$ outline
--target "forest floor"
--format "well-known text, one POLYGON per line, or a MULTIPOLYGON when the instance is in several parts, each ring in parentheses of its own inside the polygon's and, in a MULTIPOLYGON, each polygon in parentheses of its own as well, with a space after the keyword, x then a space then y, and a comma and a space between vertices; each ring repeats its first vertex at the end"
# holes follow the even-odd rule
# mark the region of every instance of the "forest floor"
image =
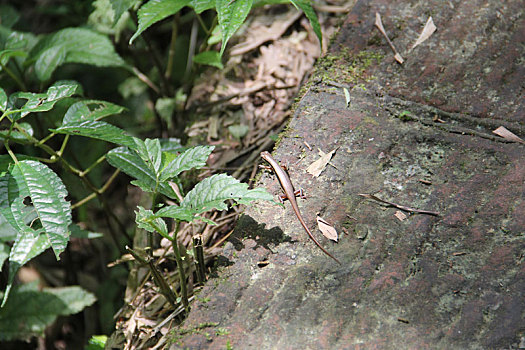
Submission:
MULTIPOLYGON (((341 261, 340 265, 321 252, 307 236, 287 202, 284 209, 267 203, 247 210, 221 254, 218 276, 209 280, 197 296, 187 320, 175 332, 173 349, 381 349, 433 348, 492 349, 525 348, 525 144, 516 136, 525 136, 524 62, 525 52, 525 11, 522 1, 421 1, 360 0, 355 4, 331 44, 327 56, 320 60, 302 91, 292 119, 275 152, 275 158, 287 164, 295 187, 305 189, 308 200, 297 199, 307 224, 324 247, 341 261), (315 225, 316 212, 339 231, 338 243, 325 239, 315 225), (319 156, 319 152, 333 152, 330 163, 317 177, 305 171, 319 156), (437 28, 424 42, 412 48, 430 17, 437 28), (385 31, 399 52, 397 59, 376 25, 378 13, 385 31)), ((280 192, 277 180, 264 174, 259 183, 276 193, 280 192)))

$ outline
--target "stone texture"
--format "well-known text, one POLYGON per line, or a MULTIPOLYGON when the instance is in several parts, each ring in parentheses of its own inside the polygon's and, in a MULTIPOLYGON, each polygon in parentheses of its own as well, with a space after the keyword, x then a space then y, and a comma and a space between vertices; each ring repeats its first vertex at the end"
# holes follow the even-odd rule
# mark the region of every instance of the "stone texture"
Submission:
MULTIPOLYGON (((525 8, 522 1, 372 1, 358 1, 331 46, 330 63, 321 62, 297 108, 287 134, 277 147, 276 158, 288 164, 295 186, 304 188, 309 200, 298 200, 305 219, 323 245, 343 263, 339 265, 321 252, 308 238, 287 203, 285 209, 264 203, 247 211, 225 249, 217 277, 210 280, 200 294, 173 349, 225 349, 229 345, 235 349, 515 349, 525 345, 525 145, 507 142, 490 132, 502 124, 521 137, 525 137, 524 61, 525 53, 525 8), (397 210, 357 195, 370 192, 385 200, 420 209, 439 211, 440 215, 409 214, 402 222, 394 216, 397 210), (326 152, 338 148, 331 165, 316 179, 305 173, 306 167, 317 158, 317 147, 326 152), (402 66, 394 61, 392 52, 373 25, 376 11, 380 13, 387 33, 406 60, 402 66), (339 244, 326 240, 315 227, 316 211, 340 231, 339 244), (408 52, 430 14, 439 29, 425 43, 408 52), (349 89, 351 100, 347 108, 342 86, 349 89), (304 146, 304 140, 315 149, 311 152, 304 146)), ((260 183, 278 194, 278 182, 264 174, 260 183)))

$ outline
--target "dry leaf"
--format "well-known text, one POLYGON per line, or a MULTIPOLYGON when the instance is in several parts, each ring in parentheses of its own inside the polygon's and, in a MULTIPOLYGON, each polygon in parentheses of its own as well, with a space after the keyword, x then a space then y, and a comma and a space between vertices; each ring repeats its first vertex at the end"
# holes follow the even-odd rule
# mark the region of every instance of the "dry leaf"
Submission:
POLYGON ((338 242, 338 234, 335 228, 319 216, 316 217, 316 218, 319 230, 320 230, 325 237, 336 242, 338 242))
POLYGON ((330 161, 332 157, 336 150, 335 148, 334 150, 328 153, 322 155, 319 159, 314 162, 307 168, 307 172, 315 177, 318 177, 321 173, 326 167, 326 166, 330 161))
POLYGON ((400 221, 404 221, 407 217, 404 213, 399 210, 393 215, 396 216, 400 221))
POLYGON ((216 115, 214 115, 209 118, 208 131, 208 140, 215 139, 216 139, 220 136, 218 134, 219 124, 219 117, 216 115))
POLYGON ((415 43, 413 45, 411 49, 413 49, 429 38, 436 30, 437 28, 434 24, 432 17, 429 17, 423 29, 415 43))
POLYGON ((346 102, 346 107, 349 107, 350 105, 350 97, 349 90, 347 88, 343 88, 344 93, 346 102))
POLYGON ((525 144, 525 141, 504 127, 502 126, 501 126, 494 130, 493 129, 493 133, 506 139, 507 140, 520 143, 525 144))
POLYGON ((383 35, 387 41, 389 45, 395 54, 394 57, 398 63, 403 64, 404 60, 400 54, 397 51, 395 47, 392 42, 387 35, 385 30, 383 26, 380 14, 376 12, 376 16, 375 25, 380 31, 383 35))

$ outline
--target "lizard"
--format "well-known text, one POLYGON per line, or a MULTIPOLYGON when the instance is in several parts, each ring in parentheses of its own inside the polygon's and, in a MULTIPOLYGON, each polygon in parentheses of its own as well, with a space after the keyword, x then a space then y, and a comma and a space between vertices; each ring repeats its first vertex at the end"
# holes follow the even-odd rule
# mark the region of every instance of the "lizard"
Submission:
MULTIPOLYGON (((325 249, 321 245, 315 238, 307 226, 299 209, 298 204, 296 198, 296 192, 290 178, 286 172, 271 155, 268 151, 262 151, 261 156, 273 169, 279 181, 284 193, 285 194, 279 197, 282 203, 287 198, 290 202, 293 210, 295 214, 299 221, 311 240, 327 255, 341 265, 340 261, 331 254, 325 249)), ((303 198, 302 191, 298 191, 303 198)))

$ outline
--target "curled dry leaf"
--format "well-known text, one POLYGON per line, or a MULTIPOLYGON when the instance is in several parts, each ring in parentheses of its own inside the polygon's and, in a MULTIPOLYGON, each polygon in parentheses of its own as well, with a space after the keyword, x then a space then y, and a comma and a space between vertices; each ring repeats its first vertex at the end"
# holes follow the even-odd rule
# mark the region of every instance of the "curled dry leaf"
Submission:
POLYGON ((434 23, 432 17, 429 17, 423 29, 418 38, 411 48, 412 49, 413 49, 422 43, 426 40, 435 32, 437 28, 434 23))
POLYGON ((317 221, 318 227, 319 229, 325 237, 336 242, 338 242, 338 234, 335 228, 327 222, 324 219, 317 215, 316 219, 317 221))
POLYGON ((335 148, 334 150, 330 152, 325 154, 321 151, 320 150, 321 156, 321 157, 310 165, 307 169, 307 172, 312 175, 316 177, 318 177, 321 173, 326 167, 326 166, 330 161, 332 157, 336 150, 335 148))
POLYGON ((343 89, 345 97, 346 103, 346 107, 349 107, 350 105, 350 96, 349 91, 345 86, 343 89))
POLYGON ((400 54, 398 52, 392 42, 387 35, 385 30, 383 26, 380 14, 376 12, 376 16, 375 25, 383 35, 387 41, 389 45, 395 54, 394 57, 398 63, 403 64, 404 60, 400 54))
POLYGON ((493 129, 493 133, 506 139, 507 140, 520 143, 525 144, 525 141, 504 127, 502 126, 501 126, 494 130, 493 129))

